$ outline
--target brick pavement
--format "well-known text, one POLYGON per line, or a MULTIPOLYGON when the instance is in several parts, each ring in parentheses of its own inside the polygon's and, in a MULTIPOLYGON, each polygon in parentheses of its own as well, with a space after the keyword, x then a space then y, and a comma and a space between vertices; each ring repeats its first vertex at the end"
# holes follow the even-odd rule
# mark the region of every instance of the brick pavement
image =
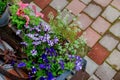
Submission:
MULTIPOLYGON (((45 14, 45 18, 43 18, 47 23, 49 20, 47 16, 50 11, 52 11, 56 17, 57 13, 57 10, 60 9, 64 14, 64 8, 65 9, 70 12, 65 12, 66 13, 70 13, 68 14, 73 15, 70 18, 70 23, 72 22, 71 18, 73 18, 73 16, 78 16, 78 20, 78 22, 79 20, 81 25, 79 27, 81 30, 82 34, 87 40, 87 44, 91 49, 89 53, 84 57, 87 61, 88 62, 86 70, 86 72, 89 76, 86 77, 85 80, 120 80, 120 39, 120 19, 119 21, 120 15, 120 0, 33 0, 33 3, 36 4, 38 10, 44 13, 45 14), (81 15, 79 16, 77 15, 81 15)), ((0 80, 2 78, 1 74, 0 76, 0 80)), ((76 74, 79 75, 79 73, 76 74)))

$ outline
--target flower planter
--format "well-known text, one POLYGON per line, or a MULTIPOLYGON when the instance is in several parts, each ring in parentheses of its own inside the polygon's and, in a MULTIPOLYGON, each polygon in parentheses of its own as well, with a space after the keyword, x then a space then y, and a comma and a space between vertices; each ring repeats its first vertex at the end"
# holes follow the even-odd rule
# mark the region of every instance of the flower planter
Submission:
POLYGON ((0 27, 2 27, 6 26, 9 22, 10 16, 9 12, 9 8, 7 7, 5 11, 0 18, 0 27))
MULTIPOLYGON (((65 80, 70 76, 74 76, 75 73, 76 75, 76 71, 74 72, 69 70, 65 70, 67 71, 63 73, 63 74, 56 78, 58 79, 55 80, 65 80)), ((84 72, 86 68, 87 61, 84 59, 82 61, 82 71, 84 72)))

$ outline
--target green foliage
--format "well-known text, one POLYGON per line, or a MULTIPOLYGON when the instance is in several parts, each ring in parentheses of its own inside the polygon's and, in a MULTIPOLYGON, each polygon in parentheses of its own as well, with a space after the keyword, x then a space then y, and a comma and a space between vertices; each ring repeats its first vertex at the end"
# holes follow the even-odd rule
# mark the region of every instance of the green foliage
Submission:
POLYGON ((50 22, 49 22, 51 27, 56 34, 59 35, 60 35, 64 38, 72 42, 73 41, 76 39, 76 34, 77 36, 76 32, 77 31, 73 29, 72 26, 70 26, 68 22, 68 17, 71 15, 65 15, 65 17, 63 17, 61 12, 58 12, 58 16, 54 19, 54 17, 52 13, 49 14, 50 22))
POLYGON ((74 41, 72 42, 67 42, 63 45, 58 44, 57 46, 59 50, 60 55, 61 54, 64 54, 69 53, 74 55, 78 55, 82 57, 84 57, 87 53, 89 51, 89 47, 86 45, 86 41, 82 36, 80 37, 74 41))
POLYGON ((74 62, 69 62, 65 63, 65 69, 68 70, 72 70, 74 68, 75 64, 74 62))
POLYGON ((36 80, 39 80, 39 78, 45 76, 46 74, 47 73, 43 70, 40 70, 40 68, 36 73, 36 78, 37 76, 36 80))

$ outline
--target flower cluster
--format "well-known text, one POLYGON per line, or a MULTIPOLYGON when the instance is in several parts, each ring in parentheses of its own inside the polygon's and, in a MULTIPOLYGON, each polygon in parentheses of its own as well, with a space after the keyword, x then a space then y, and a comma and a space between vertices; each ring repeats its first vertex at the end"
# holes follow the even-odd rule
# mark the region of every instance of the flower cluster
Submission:
MULTIPOLYGON (((72 70, 74 69, 78 71, 81 69, 82 69, 82 58, 81 58, 75 54, 72 53, 75 53, 74 49, 78 47, 75 45, 76 47, 75 48, 72 46, 73 48, 66 44, 64 43, 68 43, 63 39, 64 35, 61 39, 60 34, 58 34, 46 23, 40 19, 40 17, 44 17, 44 15, 40 13, 37 12, 35 7, 36 6, 32 5, 32 9, 33 9, 34 15, 31 15, 29 11, 32 10, 27 7, 29 7, 29 4, 25 4, 21 2, 16 6, 17 5, 12 5, 11 10, 13 10, 12 18, 11 16, 12 22, 17 26, 18 32, 17 30, 16 35, 20 35, 22 33, 23 42, 19 43, 23 46, 23 51, 26 53, 27 57, 27 58, 22 61, 17 65, 19 68, 24 67, 28 70, 28 72, 30 79, 34 76, 36 79, 37 80, 56 80, 56 78, 67 70, 72 70)), ((63 28, 62 29, 63 31, 63 28)))
POLYGON ((37 79, 38 78, 41 80, 52 80, 54 79, 61 74, 66 70, 74 70, 72 69, 80 70, 82 66, 81 63, 82 58, 81 58, 78 56, 68 54, 66 50, 66 53, 59 54, 60 50, 59 47, 61 47, 62 46, 56 34, 52 32, 49 25, 44 22, 40 22, 40 24, 39 25, 30 27, 25 30, 25 32, 23 30, 22 33, 25 33, 23 39, 25 41, 20 43, 24 46, 24 48, 23 50, 27 53, 28 59, 29 60, 25 60, 17 65, 19 66, 17 67, 25 67, 30 70, 29 75, 37 75, 37 79))
POLYGON ((21 27, 23 27, 25 25, 27 27, 32 24, 36 24, 35 25, 39 23, 41 19, 40 20, 40 16, 42 18, 45 16, 41 13, 36 11, 36 6, 31 4, 24 3, 21 1, 19 2, 15 1, 18 3, 14 3, 11 7, 10 5, 10 10, 12 15, 11 16, 11 20, 13 21, 11 21, 13 25, 17 26, 17 28, 21 29, 21 27))

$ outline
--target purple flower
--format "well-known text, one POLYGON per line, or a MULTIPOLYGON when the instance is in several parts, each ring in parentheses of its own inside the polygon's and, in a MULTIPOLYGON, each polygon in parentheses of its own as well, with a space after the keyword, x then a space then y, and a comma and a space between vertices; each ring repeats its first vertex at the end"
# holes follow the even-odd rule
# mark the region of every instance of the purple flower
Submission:
POLYGON ((81 62, 82 58, 79 56, 74 57, 77 59, 75 60, 80 60, 81 62))
POLYGON ((62 60, 61 59, 59 63, 61 67, 61 69, 64 69, 64 61, 62 60))
POLYGON ((55 44, 58 43, 59 40, 56 36, 53 41, 55 44))
POLYGON ((19 35, 21 32, 21 30, 17 30, 16 35, 19 35))
POLYGON ((49 34, 45 34, 44 37, 46 40, 47 42, 50 38, 50 35, 49 34))
POLYGON ((30 28, 30 31, 32 31, 36 28, 30 28))
POLYGON ((25 67, 27 65, 23 62, 19 63, 17 66, 18 68, 25 67))
POLYGON ((50 72, 48 72, 48 79, 46 80, 52 80, 54 77, 52 73, 50 72))
POLYGON ((42 41, 34 41, 31 43, 35 46, 36 46, 42 43, 40 42, 42 41))
POLYGON ((29 33, 25 35, 29 36, 27 37, 33 38, 35 36, 33 34, 29 33))
POLYGON ((34 75, 37 71, 37 70, 33 65, 31 70, 34 75))
POLYGON ((46 68, 49 69, 51 68, 50 64, 46 64, 46 68))
POLYGON ((33 56, 37 54, 37 50, 34 49, 31 51, 32 55, 33 56))
POLYGON ((57 56, 57 54, 54 48, 52 46, 50 49, 50 53, 54 53, 54 56, 57 56))
POLYGON ((75 69, 78 71, 82 69, 82 62, 77 60, 75 63, 76 65, 75 64, 75 69))
POLYGON ((32 80, 32 77, 30 71, 28 74, 29 80, 32 80))
POLYGON ((33 35, 36 37, 38 37, 40 35, 37 33, 33 35))
POLYGON ((69 55, 67 56, 71 59, 75 58, 75 55, 69 55))
POLYGON ((54 44, 52 40, 48 40, 50 41, 47 41, 49 46, 53 46, 54 44))
POLYGON ((40 64, 39 67, 41 69, 45 69, 46 68, 45 64, 40 64))
POLYGON ((25 46, 29 45, 25 42, 23 42, 19 43, 25 46))
POLYGON ((46 31, 46 32, 50 31, 50 26, 46 25, 44 27, 44 31, 46 31))
POLYGON ((37 32, 40 32, 41 30, 39 26, 35 26, 37 27, 34 27, 37 32))

